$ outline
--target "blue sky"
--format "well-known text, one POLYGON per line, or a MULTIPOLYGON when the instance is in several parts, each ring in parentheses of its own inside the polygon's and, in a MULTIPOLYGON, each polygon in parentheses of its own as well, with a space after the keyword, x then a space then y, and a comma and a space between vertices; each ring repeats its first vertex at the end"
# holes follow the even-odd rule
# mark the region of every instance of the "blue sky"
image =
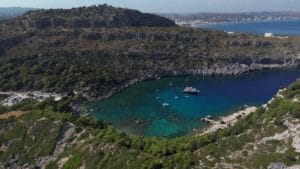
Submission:
POLYGON ((156 12, 165 13, 174 12, 183 13, 206 12, 236 12, 259 11, 300 11, 300 0, 0 0, 0 7, 24 7, 47 8, 68 8, 80 6, 87 6, 95 4, 101 4, 106 3, 114 6, 131 8, 138 9, 145 12, 156 12))

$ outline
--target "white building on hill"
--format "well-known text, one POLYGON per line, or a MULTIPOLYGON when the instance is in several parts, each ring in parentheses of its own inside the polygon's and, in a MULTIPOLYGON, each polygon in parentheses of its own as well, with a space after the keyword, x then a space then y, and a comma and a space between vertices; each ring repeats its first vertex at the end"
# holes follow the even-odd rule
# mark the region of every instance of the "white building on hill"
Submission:
POLYGON ((274 34, 272 33, 265 33, 264 36, 267 37, 274 37, 274 34))

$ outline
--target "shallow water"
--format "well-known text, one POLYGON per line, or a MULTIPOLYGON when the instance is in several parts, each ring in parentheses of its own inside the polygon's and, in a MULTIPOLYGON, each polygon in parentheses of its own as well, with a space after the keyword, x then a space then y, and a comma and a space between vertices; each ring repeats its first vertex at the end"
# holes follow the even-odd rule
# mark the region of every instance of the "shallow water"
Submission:
POLYGON ((283 70, 267 70, 236 76, 222 76, 210 77, 206 76, 190 77, 176 77, 166 78, 159 80, 143 82, 130 87, 123 92, 107 99, 88 103, 85 107, 91 111, 92 116, 112 123, 114 127, 127 133, 148 136, 171 137, 180 136, 191 133, 194 128, 203 127, 204 123, 200 119, 208 115, 215 117, 221 116, 237 110, 245 105, 260 105, 267 102, 278 90, 278 89, 291 83, 300 77, 300 69, 285 69, 283 70), (197 88, 201 91, 199 95, 188 95, 181 92, 185 86, 192 86, 197 88), (167 106, 163 106, 164 103, 170 104, 167 106))

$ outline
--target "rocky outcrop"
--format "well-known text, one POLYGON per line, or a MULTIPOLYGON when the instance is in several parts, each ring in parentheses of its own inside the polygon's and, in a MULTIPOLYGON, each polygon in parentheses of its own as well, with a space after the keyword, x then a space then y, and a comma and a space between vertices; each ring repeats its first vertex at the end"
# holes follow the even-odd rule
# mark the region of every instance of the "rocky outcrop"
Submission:
POLYGON ((300 167, 300 165, 294 165, 289 167, 283 163, 277 162, 279 163, 270 163, 268 167, 268 169, 299 169, 300 167))
POLYGON ((228 41, 226 44, 227 46, 232 47, 240 46, 241 47, 249 46, 260 47, 266 47, 271 46, 271 43, 267 41, 256 40, 252 41, 248 40, 235 40, 231 41, 228 41))
MULTIPOLYGON (((234 64, 226 64, 222 65, 218 64, 213 65, 210 67, 203 67, 198 69, 188 70, 167 70, 158 72, 148 73, 143 74, 138 77, 132 79, 125 82, 121 85, 118 85, 112 88, 104 94, 100 96, 94 95, 97 93, 92 92, 93 90, 92 88, 88 88, 85 90, 78 91, 77 95, 78 94, 80 94, 89 100, 93 100, 104 99, 108 98, 114 95, 123 91, 130 86, 137 83, 149 80, 155 80, 171 76, 188 76, 193 75, 191 76, 214 75, 238 75, 244 73, 246 73, 252 71, 265 69, 284 68, 290 68, 298 66, 298 64, 267 64, 253 63, 249 65, 241 64, 236 64, 238 63, 234 64)), ((76 110, 75 108, 74 111, 76 110)))
POLYGON ((75 125, 71 123, 68 123, 63 126, 59 137, 57 140, 55 148, 53 152, 50 156, 42 157, 36 159, 36 166, 40 167, 41 168, 46 168, 47 165, 51 162, 57 160, 62 153, 69 147, 70 147, 70 140, 74 137, 75 133, 75 125))

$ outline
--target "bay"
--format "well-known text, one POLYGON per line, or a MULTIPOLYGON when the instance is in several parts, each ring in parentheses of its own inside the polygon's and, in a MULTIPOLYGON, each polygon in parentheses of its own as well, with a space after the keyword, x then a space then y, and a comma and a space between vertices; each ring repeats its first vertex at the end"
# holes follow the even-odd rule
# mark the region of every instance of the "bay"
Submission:
POLYGON ((194 129, 200 128, 206 125, 200 119, 208 115, 212 115, 215 118, 231 113, 240 109, 246 105, 251 106, 257 106, 265 103, 273 97, 280 88, 288 85, 300 77, 300 69, 280 69, 276 70, 268 70, 258 71, 236 76, 205 76, 183 77, 172 77, 159 80, 142 82, 131 86, 123 92, 103 100, 88 103, 85 107, 90 110, 93 117, 107 121, 112 123, 114 127, 121 131, 131 134, 147 136, 156 136, 168 138, 180 136, 192 133, 194 129), (196 95, 188 95, 181 92, 187 86, 191 86, 200 90, 200 94, 196 95))

